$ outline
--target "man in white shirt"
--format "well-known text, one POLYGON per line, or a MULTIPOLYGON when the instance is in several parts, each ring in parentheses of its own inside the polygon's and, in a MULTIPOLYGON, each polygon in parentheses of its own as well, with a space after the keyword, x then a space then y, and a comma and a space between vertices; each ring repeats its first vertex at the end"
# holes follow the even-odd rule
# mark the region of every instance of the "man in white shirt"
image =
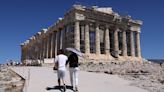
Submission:
POLYGON ((58 54, 55 58, 55 64, 57 64, 58 70, 57 68, 58 82, 59 87, 60 85, 60 80, 62 80, 64 88, 64 92, 66 89, 65 81, 66 69, 66 62, 68 59, 69 58, 65 55, 64 54, 63 50, 59 50, 58 54))

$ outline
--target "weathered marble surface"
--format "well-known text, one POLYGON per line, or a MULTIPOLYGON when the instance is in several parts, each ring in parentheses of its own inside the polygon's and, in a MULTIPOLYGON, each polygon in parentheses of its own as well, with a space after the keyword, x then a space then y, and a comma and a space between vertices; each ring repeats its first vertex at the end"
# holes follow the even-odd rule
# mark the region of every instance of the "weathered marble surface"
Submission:
POLYGON ((160 64, 155 63, 151 62, 147 62, 149 61, 143 63, 133 62, 121 62, 117 61, 119 62, 105 62, 95 63, 91 62, 87 63, 86 62, 81 64, 80 67, 81 70, 89 71, 90 72, 96 72, 110 74, 114 75, 118 75, 123 78, 129 80, 133 81, 134 82, 130 84, 134 86, 135 86, 148 90, 150 92, 164 92, 164 63, 160 65, 160 64))
POLYGON ((19 76, 11 70, 9 68, 5 67, 1 67, 0 74, 0 92, 23 92, 23 89, 22 91, 24 84, 24 80, 19 76))

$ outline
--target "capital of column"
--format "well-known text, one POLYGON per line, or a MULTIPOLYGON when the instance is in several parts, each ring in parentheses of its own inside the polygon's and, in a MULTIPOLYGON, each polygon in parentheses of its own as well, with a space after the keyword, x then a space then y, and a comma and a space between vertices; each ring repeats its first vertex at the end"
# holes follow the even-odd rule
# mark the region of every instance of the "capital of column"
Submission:
POLYGON ((110 24, 105 24, 105 27, 109 29, 113 26, 110 24))
POLYGON ((115 28, 115 32, 118 32, 116 33, 120 32, 120 28, 115 28))

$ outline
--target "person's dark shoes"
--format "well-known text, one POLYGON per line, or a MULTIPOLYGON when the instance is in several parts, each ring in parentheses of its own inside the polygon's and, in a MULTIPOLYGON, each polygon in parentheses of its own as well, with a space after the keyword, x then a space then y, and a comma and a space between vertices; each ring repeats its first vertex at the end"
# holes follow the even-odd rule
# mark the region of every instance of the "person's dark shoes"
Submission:
POLYGON ((73 90, 73 86, 68 87, 72 90, 73 90))
POLYGON ((78 92, 78 87, 75 87, 75 91, 78 92))
POLYGON ((73 87, 73 91, 76 92, 78 92, 78 87, 73 87))
POLYGON ((64 92, 66 91, 66 85, 64 83, 63 88, 64 92))

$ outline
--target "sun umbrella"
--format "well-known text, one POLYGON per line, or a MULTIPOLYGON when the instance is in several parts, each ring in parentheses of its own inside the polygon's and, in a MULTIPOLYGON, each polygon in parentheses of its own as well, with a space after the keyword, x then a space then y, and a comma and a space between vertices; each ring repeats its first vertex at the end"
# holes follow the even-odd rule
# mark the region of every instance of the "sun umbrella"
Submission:
POLYGON ((75 53, 79 56, 83 57, 83 56, 82 52, 78 50, 75 48, 66 48, 67 51, 70 51, 75 53))

